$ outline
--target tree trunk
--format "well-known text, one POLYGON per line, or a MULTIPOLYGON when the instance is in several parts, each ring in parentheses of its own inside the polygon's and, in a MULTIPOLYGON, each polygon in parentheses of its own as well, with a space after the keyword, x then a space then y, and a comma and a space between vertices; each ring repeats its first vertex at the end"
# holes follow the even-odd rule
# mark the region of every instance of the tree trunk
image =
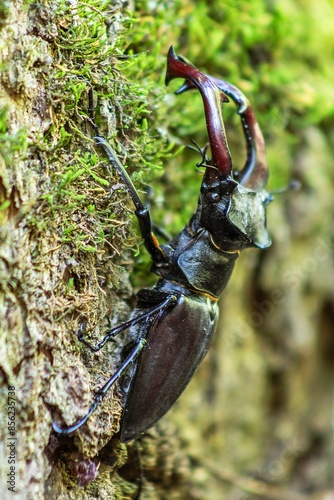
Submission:
MULTIPOLYGON (((332 414, 333 403, 334 305, 333 256, 333 113, 329 64, 325 48, 334 46, 333 35, 326 22, 334 11, 327 3, 310 2, 305 12, 288 0, 284 13, 278 4, 270 7, 254 2, 167 2, 110 2, 45 2, 3 2, 0 6, 1 51, 0 98, 0 240, 1 492, 4 498, 134 498, 141 487, 144 499, 324 499, 334 494, 332 414), (230 80, 251 96, 267 140, 273 186, 295 176, 301 183, 300 191, 278 195, 268 210, 268 227, 274 243, 269 250, 244 252, 221 303, 221 321, 212 349, 175 408, 137 443, 121 444, 116 439, 122 408, 118 389, 111 391, 83 428, 69 436, 58 436, 52 429, 52 422, 70 426, 87 412, 95 391, 103 385, 119 363, 123 336, 94 355, 76 339, 79 330, 94 344, 108 329, 127 319, 135 296, 128 279, 140 239, 132 232, 133 208, 125 189, 92 139, 94 135, 88 115, 88 91, 92 87, 97 122, 133 175, 136 186, 158 177, 161 162, 171 155, 166 129, 186 142, 205 128, 202 107, 195 97, 164 98, 162 78, 168 46, 174 42, 197 65, 230 80), (309 34, 305 19, 321 32, 309 34), (293 42, 287 34, 291 26, 295 28, 293 42)), ((156 207, 157 219, 166 225, 173 216, 179 226, 197 205, 198 183, 192 183, 194 156, 184 153, 171 160, 162 181, 153 183, 161 206, 156 207), (160 201, 163 188, 167 201, 160 201)), ((234 135, 234 116, 226 121, 233 157, 239 158, 240 133, 234 135)), ((139 286, 148 284, 137 269, 134 278, 139 286)))

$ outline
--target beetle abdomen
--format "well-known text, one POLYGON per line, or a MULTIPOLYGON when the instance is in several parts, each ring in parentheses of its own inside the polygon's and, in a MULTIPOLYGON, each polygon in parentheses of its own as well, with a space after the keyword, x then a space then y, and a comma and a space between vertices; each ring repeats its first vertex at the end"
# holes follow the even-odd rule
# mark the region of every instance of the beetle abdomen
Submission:
POLYGON ((196 369, 208 350, 215 330, 218 317, 218 308, 216 303, 201 295, 194 294, 193 296, 180 296, 177 304, 166 315, 154 322, 149 331, 146 345, 139 359, 135 376, 132 382, 125 406, 121 423, 120 440, 125 442, 137 437, 143 432, 155 424, 172 406, 179 397, 191 379, 196 369))

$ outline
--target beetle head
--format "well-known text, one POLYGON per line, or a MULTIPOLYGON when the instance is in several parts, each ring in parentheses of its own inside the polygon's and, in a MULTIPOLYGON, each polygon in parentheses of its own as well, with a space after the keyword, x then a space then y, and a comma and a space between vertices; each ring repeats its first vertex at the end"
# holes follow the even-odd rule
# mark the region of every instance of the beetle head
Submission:
POLYGON ((269 246, 271 242, 266 229, 266 206, 272 199, 271 195, 263 190, 256 192, 245 187, 241 184, 231 179, 223 180, 209 185, 203 180, 198 208, 195 218, 199 226, 205 228, 210 234, 212 239, 212 243, 221 250, 230 251, 239 250, 251 246, 255 246, 259 248, 265 248, 269 246))
POLYGON ((193 88, 197 88, 201 94, 203 101, 212 159, 204 158, 203 164, 206 168, 202 184, 198 208, 192 223, 192 227, 195 231, 200 227, 206 229, 210 234, 214 245, 220 249, 233 251, 250 246, 256 246, 262 248, 269 246, 271 242, 266 229, 265 207, 273 199, 264 189, 268 176, 268 171, 265 158, 264 141, 253 111, 244 95, 234 86, 226 82, 210 77, 200 71, 180 56, 176 55, 172 46, 168 54, 166 85, 174 78, 184 78, 185 82, 176 93, 180 93, 193 88), (226 95, 232 98, 238 107, 238 112, 241 118, 247 145, 247 159, 244 167, 238 175, 232 171, 232 161, 227 142, 222 115, 221 103, 229 100, 226 95))

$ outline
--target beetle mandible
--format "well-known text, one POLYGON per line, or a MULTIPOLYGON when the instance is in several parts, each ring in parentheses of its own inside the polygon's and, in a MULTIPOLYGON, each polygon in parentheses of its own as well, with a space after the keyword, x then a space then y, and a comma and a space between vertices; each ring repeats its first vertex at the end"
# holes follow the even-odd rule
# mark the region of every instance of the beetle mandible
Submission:
POLYGON ((193 89, 198 89, 202 97, 211 152, 211 159, 206 156, 206 148, 200 149, 202 156, 201 166, 206 167, 201 186, 197 210, 181 233, 166 244, 160 245, 153 233, 149 211, 142 202, 128 174, 117 158, 116 154, 93 122, 97 135, 94 140, 103 149, 125 184, 135 206, 135 211, 145 246, 153 261, 151 270, 159 276, 157 284, 151 289, 142 289, 137 295, 138 301, 129 321, 110 330, 98 345, 92 346, 82 338, 80 340, 93 351, 101 349, 107 341, 123 330, 129 329, 130 352, 117 371, 97 393, 87 414, 72 426, 63 428, 54 423, 53 427, 57 433, 67 434, 76 430, 82 426, 101 402, 109 388, 118 380, 124 395, 124 407, 120 425, 120 441, 126 442, 137 437, 157 422, 172 406, 184 390, 209 348, 217 323, 219 312, 217 302, 229 280, 235 263, 242 249, 249 247, 267 248, 271 242, 266 229, 266 207, 273 197, 264 189, 268 177, 264 141, 253 111, 244 95, 234 86, 222 80, 211 77, 200 71, 180 56, 171 47, 168 54, 166 84, 176 78, 186 79, 177 94, 193 89), (220 102, 227 102, 229 96, 234 102, 241 118, 247 149, 246 163, 239 172, 234 172, 225 133, 220 102), (126 371, 128 376, 121 378, 126 371))

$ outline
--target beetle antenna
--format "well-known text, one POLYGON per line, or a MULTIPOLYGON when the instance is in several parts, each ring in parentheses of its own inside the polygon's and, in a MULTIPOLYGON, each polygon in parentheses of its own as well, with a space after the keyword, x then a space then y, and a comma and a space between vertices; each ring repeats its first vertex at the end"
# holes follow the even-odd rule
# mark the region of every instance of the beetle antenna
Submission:
POLYGON ((276 195, 279 194, 285 194, 291 191, 297 191, 302 188, 302 184, 299 180, 295 179, 291 179, 287 186, 278 189, 270 192, 270 194, 276 195))
POLYGON ((195 151, 200 154, 202 158, 201 161, 196 164, 196 167, 200 167, 205 166, 203 167, 209 166, 211 160, 207 155, 206 153, 209 147, 209 146, 208 142, 203 148, 200 147, 196 141, 192 139, 191 141, 193 145, 187 145, 187 149, 188 148, 195 151))

